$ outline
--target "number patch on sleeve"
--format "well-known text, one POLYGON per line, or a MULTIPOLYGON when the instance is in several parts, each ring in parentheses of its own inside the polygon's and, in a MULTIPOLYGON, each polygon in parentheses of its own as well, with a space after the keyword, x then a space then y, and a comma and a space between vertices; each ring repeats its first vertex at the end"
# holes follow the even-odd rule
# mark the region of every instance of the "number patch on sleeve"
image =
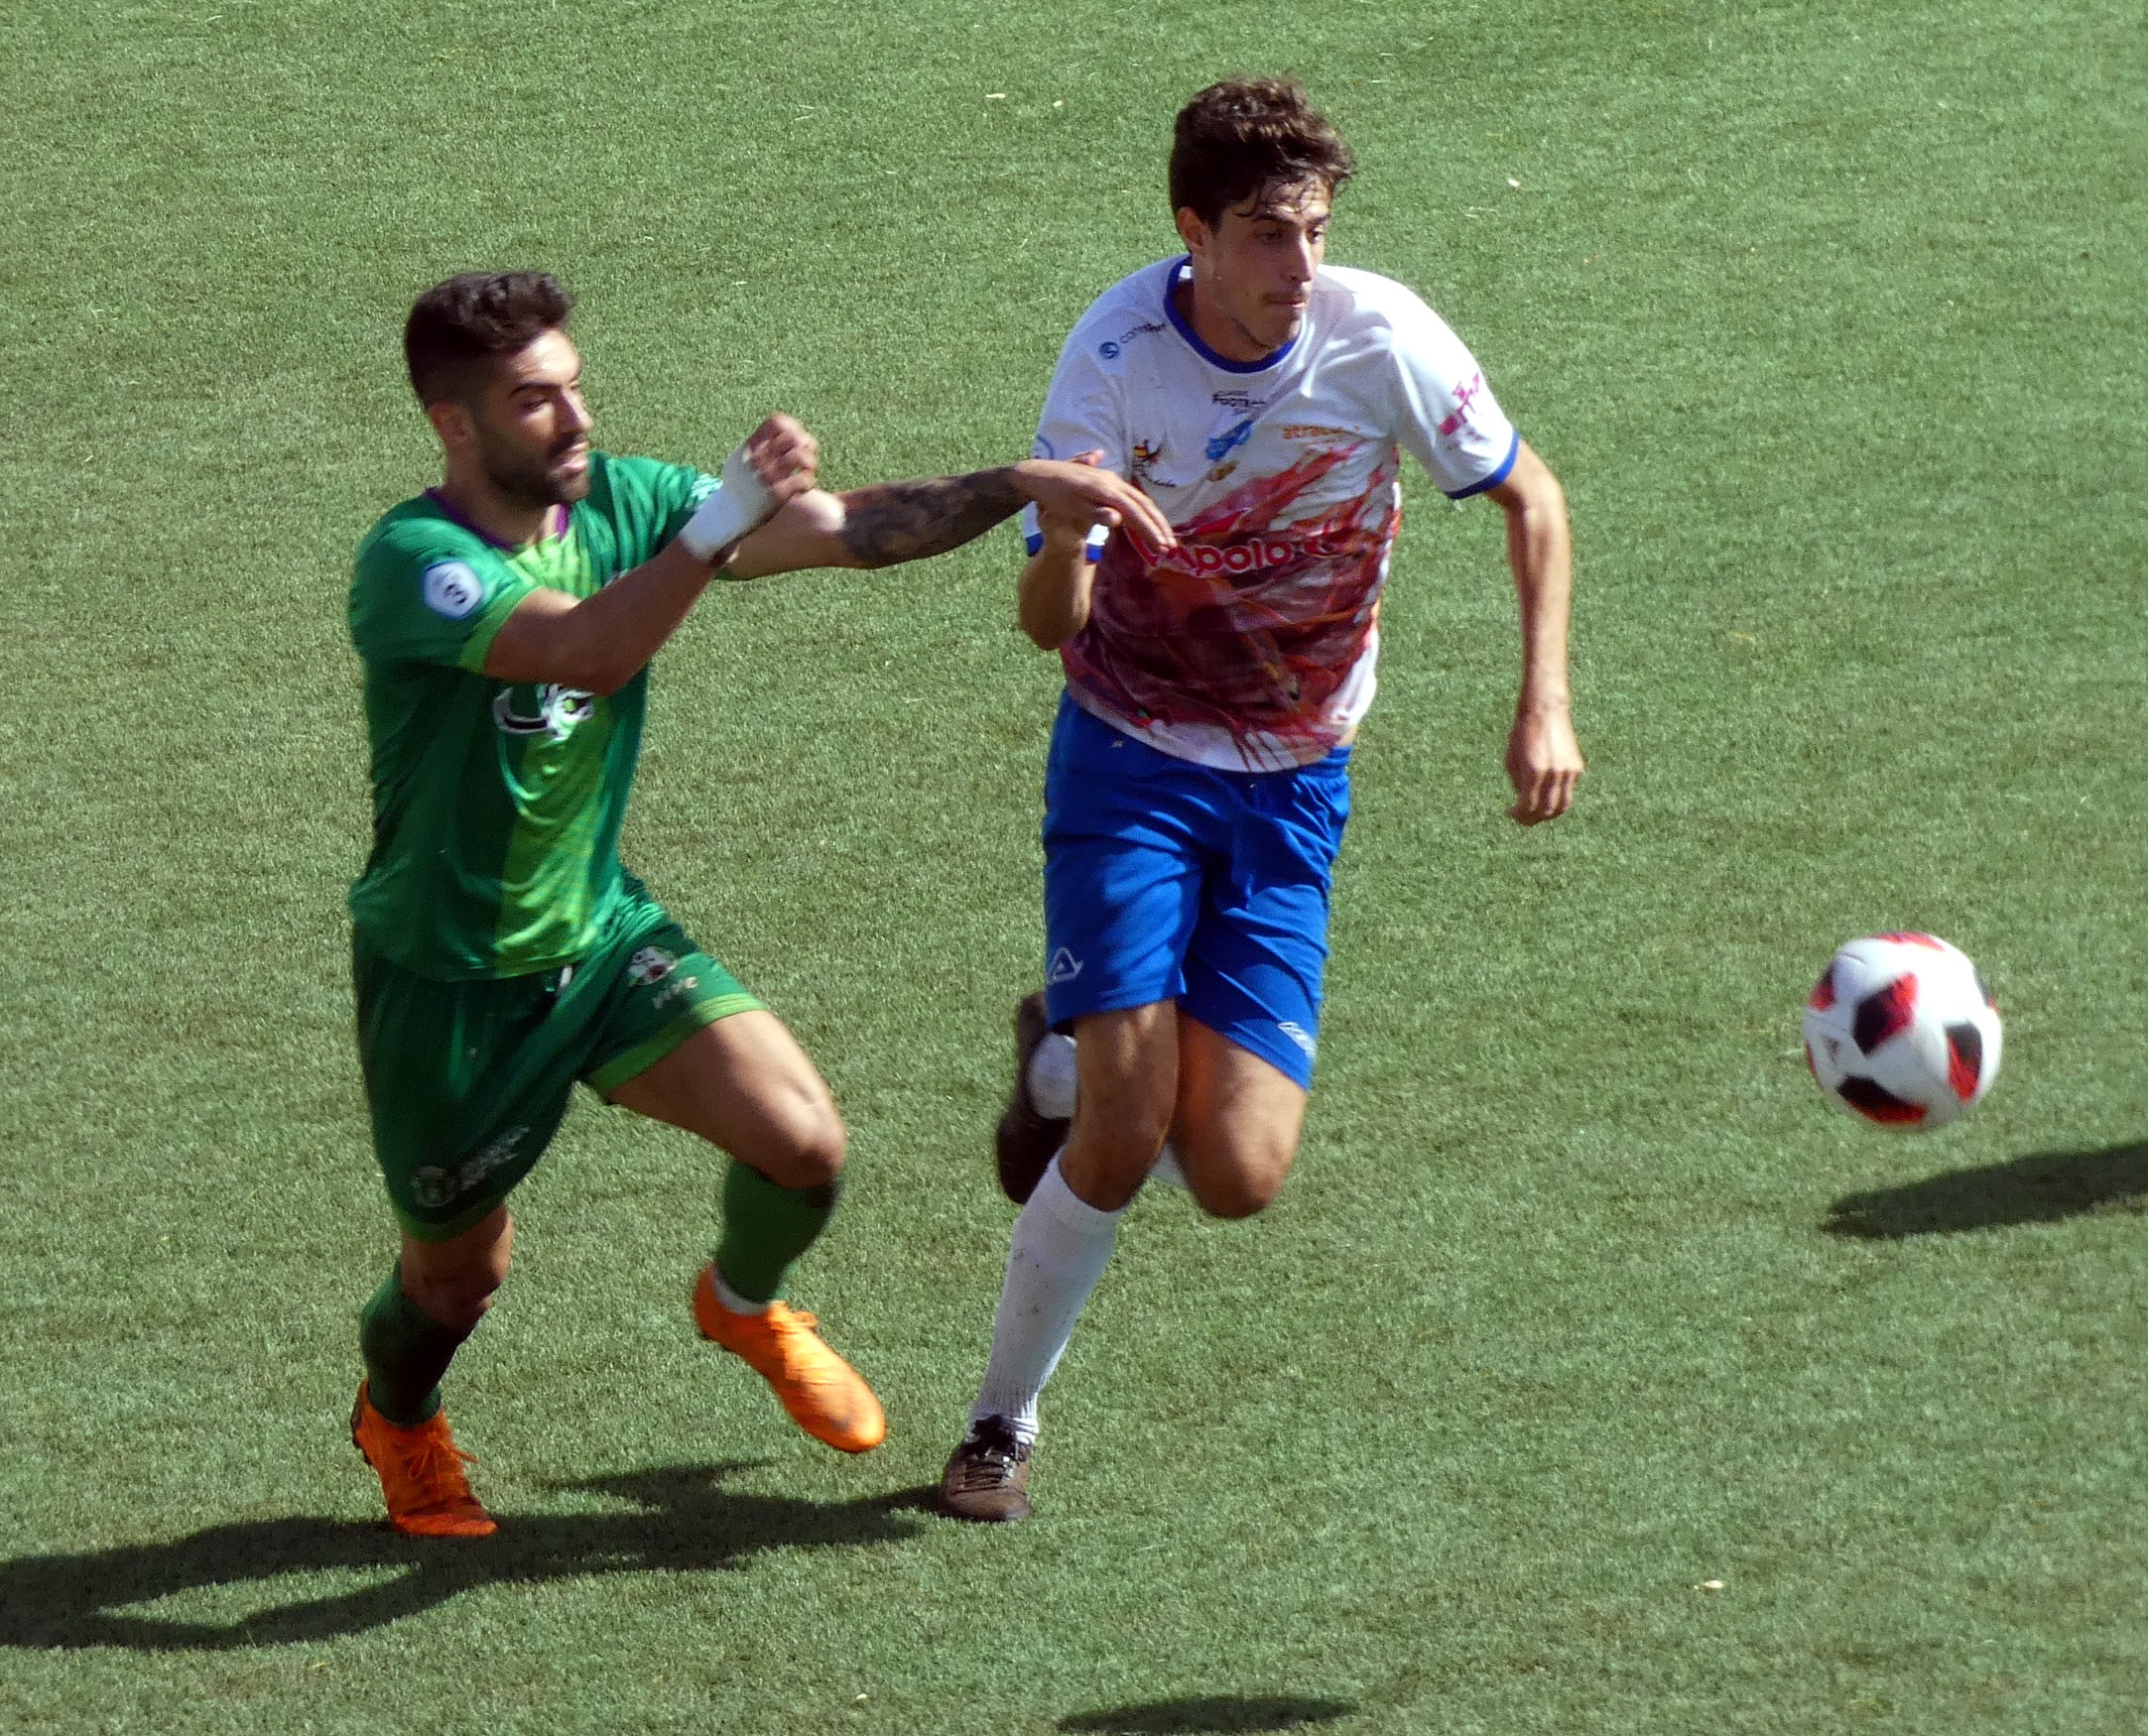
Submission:
POLYGON ((437 613, 450 620, 462 620, 476 610, 483 598, 483 585, 473 568, 463 560, 447 560, 426 567, 422 576, 423 596, 427 605, 437 613))

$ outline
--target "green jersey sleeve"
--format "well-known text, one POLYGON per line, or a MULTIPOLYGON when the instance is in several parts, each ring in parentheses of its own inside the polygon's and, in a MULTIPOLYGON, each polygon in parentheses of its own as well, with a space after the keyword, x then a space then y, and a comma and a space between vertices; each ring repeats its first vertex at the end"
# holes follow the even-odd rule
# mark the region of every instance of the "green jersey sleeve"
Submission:
POLYGON ((612 456, 604 470, 611 518, 621 538, 621 567, 629 567, 649 558, 669 543, 702 503, 721 488, 719 479, 693 467, 646 458, 612 456))
POLYGON ((398 519, 392 514, 360 545, 350 599, 350 630, 359 655, 373 662, 424 662, 480 673, 494 636, 518 604, 538 586, 534 578, 509 563, 479 538, 436 517, 398 519))

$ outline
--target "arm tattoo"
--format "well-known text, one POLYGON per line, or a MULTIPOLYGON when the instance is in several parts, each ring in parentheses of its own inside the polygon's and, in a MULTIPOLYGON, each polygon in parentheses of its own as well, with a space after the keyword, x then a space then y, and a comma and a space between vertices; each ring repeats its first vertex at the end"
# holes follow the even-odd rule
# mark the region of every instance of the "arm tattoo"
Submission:
POLYGON ((1024 498, 1015 485, 1013 469, 1003 468, 966 474, 879 484, 846 492, 841 498, 846 512, 840 541, 865 567, 878 567, 941 554, 970 541, 1019 510, 1024 498))

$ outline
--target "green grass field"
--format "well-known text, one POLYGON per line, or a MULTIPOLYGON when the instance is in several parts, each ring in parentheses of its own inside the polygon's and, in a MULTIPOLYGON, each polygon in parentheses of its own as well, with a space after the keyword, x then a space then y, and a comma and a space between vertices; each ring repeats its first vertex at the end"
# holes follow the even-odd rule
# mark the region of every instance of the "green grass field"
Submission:
POLYGON ((1395 1732, 2137 1732, 2148 1717, 2148 958, 2142 928, 2148 63, 2139 3, 1727 4, 1594 0, 1016 6, 217 0, 198 9, 40 0, 0 12, 0 1728, 47 1731, 1395 1732), (379 510, 432 480, 432 446, 399 376, 398 323, 417 290, 470 265, 542 264, 574 287, 604 444, 706 462, 775 407, 816 428, 836 486, 1019 456, 1062 335, 1097 290, 1170 247, 1161 158, 1176 105, 1231 69, 1299 71, 1360 151, 1331 252, 1415 284, 1475 347, 1508 410, 1567 483, 1579 542, 1578 713, 1592 772, 1570 819, 1525 835, 1504 819, 1497 762, 1517 655, 1496 511, 1413 488, 1340 884, 1324 1065, 1298 1175, 1263 1220, 1214 1227, 1175 1193, 1143 1200, 1049 1399, 1033 1525, 986 1533, 921 1511, 980 1368, 1010 1214, 987 1179, 1009 1006, 1038 968, 1038 786, 1057 670, 1013 631, 1011 531, 927 565, 719 590, 663 657, 628 859, 801 1033, 853 1128, 847 1205, 795 1287, 886 1397, 894 1433, 870 1458, 837 1461, 692 1334, 684 1294, 713 1235, 717 1166, 689 1139, 583 1103, 523 1191, 518 1271, 451 1377, 450 1405, 504 1530, 476 1549, 397 1540, 344 1436, 358 1308, 391 1251, 351 1051, 344 889, 365 851, 364 750, 342 607, 352 545, 379 510), (2009 1016, 2006 1074, 1972 1123, 1915 1142, 1833 1117, 1805 1076, 1795 1014, 1838 939, 1900 925, 1945 932, 1978 957, 2009 1016))

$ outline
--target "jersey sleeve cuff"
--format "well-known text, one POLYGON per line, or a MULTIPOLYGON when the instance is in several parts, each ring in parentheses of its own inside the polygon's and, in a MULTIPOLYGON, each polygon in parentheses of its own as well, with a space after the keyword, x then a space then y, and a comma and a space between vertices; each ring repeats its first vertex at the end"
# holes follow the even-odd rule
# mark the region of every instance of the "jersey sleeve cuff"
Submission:
POLYGON ((456 659, 459 667, 472 674, 481 674, 490 646, 498 632, 521 602, 537 587, 534 583, 504 586, 501 592, 476 620, 456 659))
POLYGON ((1459 501, 1489 490, 1506 480, 1517 458, 1520 442, 1519 433, 1514 431, 1506 454, 1494 470, 1478 480, 1461 489, 1446 491, 1450 499, 1459 501))
MULTIPOLYGON (((1097 525, 1091 527, 1085 538, 1084 547, 1085 558, 1092 563, 1099 559, 1109 536, 1109 527, 1097 525)), ((1028 556, 1034 557, 1042 551, 1045 539, 1041 531, 1024 528, 1025 551, 1028 556)))

